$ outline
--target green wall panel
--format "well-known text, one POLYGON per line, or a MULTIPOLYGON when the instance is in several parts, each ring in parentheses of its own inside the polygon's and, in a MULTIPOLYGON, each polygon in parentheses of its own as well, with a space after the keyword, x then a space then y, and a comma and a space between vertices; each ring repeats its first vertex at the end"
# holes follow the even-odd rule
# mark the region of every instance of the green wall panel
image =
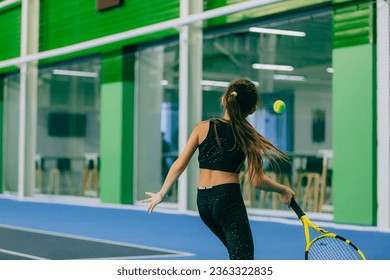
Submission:
MULTIPOLYGON (((82 1, 76 0, 61 1, 53 0, 45 0, 41 2, 41 13, 40 50, 42 51, 61 47, 105 36, 172 19, 178 18, 180 9, 178 0, 169 1, 161 0, 146 1, 142 0, 125 0, 123 6, 105 11, 100 12, 96 10, 96 0, 86 0, 82 1)), ((160 38, 164 33, 159 34, 160 38)), ((173 33, 172 29, 169 33, 173 33)), ((152 37, 156 37, 155 33, 152 37)))
POLYGON ((0 9, 0 24, 1 28, 0 35, 0 61, 3 60, 12 58, 20 56, 20 34, 21 10, 20 5, 16 5, 9 8, 0 9))
POLYGON ((99 185, 101 202, 120 203, 122 182, 121 181, 122 176, 121 163, 121 150, 122 146, 121 133, 122 127, 121 108, 117 105, 122 103, 122 96, 123 86, 121 82, 114 82, 101 85, 101 121, 100 154, 101 158, 100 181, 99 185))
POLYGON ((333 54, 333 66, 335 70, 333 78, 333 141, 334 161, 333 190, 334 218, 335 222, 374 225, 376 221, 376 172, 375 168, 376 160, 375 105, 374 74, 374 45, 363 45, 334 49, 333 54))
POLYGON ((100 147, 101 162, 100 179, 100 197, 103 202, 112 203, 131 204, 133 201, 133 149, 134 105, 134 56, 123 56, 119 53, 112 53, 104 56, 102 66, 101 107, 101 133, 100 138, 101 142, 100 147))
POLYGON ((134 54, 126 54, 123 58, 124 63, 123 68, 123 92, 122 115, 123 119, 122 126, 122 162, 121 166, 123 175, 122 178, 122 182, 121 203, 130 204, 134 203, 134 188, 133 184, 134 180, 133 174, 134 166, 133 167, 134 159, 134 129, 135 121, 134 117, 135 83, 135 63, 136 59, 134 54))
POLYGON ((373 42, 373 27, 371 23, 373 22, 372 15, 372 7, 370 1, 366 0, 364 1, 357 1, 349 2, 348 5, 336 5, 334 9, 333 28, 333 47, 335 48, 365 44, 373 42))

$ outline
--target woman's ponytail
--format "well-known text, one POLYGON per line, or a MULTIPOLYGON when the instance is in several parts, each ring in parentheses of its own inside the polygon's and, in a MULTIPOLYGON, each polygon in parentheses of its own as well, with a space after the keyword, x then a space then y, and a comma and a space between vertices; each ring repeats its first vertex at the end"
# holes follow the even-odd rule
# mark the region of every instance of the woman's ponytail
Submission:
POLYGON ((258 175, 261 179, 263 175, 263 155, 272 162, 276 162, 276 158, 286 160, 287 158, 285 154, 277 148, 267 139, 258 133, 247 120, 246 117, 255 110, 259 99, 257 90, 254 84, 248 80, 240 79, 231 82, 225 94, 222 98, 224 98, 223 102, 229 115, 232 128, 235 139, 236 147, 241 149, 247 157, 248 165, 248 172, 252 180, 258 175))

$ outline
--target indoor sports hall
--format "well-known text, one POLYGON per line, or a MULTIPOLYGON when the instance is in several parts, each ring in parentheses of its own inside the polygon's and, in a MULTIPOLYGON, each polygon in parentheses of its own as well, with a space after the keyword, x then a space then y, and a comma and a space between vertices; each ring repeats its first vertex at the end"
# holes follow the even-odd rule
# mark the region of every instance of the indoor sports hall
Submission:
MULTIPOLYGON (((146 213, 147 205, 141 203, 147 191, 158 192, 169 169, 183 150, 191 131, 198 122, 223 116, 221 97, 230 81, 241 77, 251 80, 260 91, 260 106, 247 120, 290 158, 275 165, 264 161, 264 171, 267 176, 293 189, 298 203, 310 219, 322 228, 348 238, 363 252, 367 260, 390 260, 390 0, 170 0, 67 0, 2 0, 0 4, 0 180, 0 260, 226 260, 230 257, 221 243, 202 222, 198 214, 196 201, 199 172, 196 153, 184 172, 152 214, 146 213), (284 102, 285 110, 275 111, 273 105, 278 99, 284 102)), ((241 189, 253 234, 256 260, 305 260, 305 237, 302 223, 292 209, 282 204, 277 195, 251 187, 245 168, 240 171, 241 189)))

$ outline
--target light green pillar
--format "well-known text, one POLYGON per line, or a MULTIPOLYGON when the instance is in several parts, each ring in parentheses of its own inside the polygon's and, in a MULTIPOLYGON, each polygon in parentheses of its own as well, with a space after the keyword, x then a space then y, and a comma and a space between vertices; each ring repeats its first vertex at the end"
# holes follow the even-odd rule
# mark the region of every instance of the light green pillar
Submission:
POLYGON ((129 204, 133 203, 133 157, 134 97, 134 56, 125 56, 120 52, 108 54, 103 57, 102 68, 101 95, 101 131, 100 138, 101 142, 100 147, 101 164, 100 173, 100 197, 102 202, 111 203, 129 204))
POLYGON ((335 70, 333 84, 333 133, 334 167, 333 190, 334 218, 335 222, 345 222, 371 225, 375 224, 376 207, 375 203, 376 173, 375 166, 376 162, 375 119, 375 97, 373 75, 373 47, 369 45, 363 45, 334 50, 333 63, 335 70))
POLYGON ((376 128, 376 100, 375 45, 372 39, 372 15, 370 2, 365 3, 342 6, 335 9, 334 21, 333 64, 334 69, 333 80, 333 148, 334 154, 332 195, 334 208, 334 222, 370 225, 376 225, 376 128))

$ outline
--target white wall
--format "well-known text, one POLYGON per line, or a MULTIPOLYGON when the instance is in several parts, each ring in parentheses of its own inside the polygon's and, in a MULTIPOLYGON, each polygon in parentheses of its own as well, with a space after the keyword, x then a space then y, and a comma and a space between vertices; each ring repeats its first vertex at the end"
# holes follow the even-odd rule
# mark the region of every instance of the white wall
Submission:
POLYGON ((390 27, 390 11, 389 4, 382 0, 377 0, 377 24, 378 28, 377 37, 377 136, 378 140, 377 161, 377 201, 378 199, 377 222, 379 228, 390 229, 390 142, 390 112, 390 100, 389 96, 390 84, 390 69, 389 65, 390 59, 390 27))

